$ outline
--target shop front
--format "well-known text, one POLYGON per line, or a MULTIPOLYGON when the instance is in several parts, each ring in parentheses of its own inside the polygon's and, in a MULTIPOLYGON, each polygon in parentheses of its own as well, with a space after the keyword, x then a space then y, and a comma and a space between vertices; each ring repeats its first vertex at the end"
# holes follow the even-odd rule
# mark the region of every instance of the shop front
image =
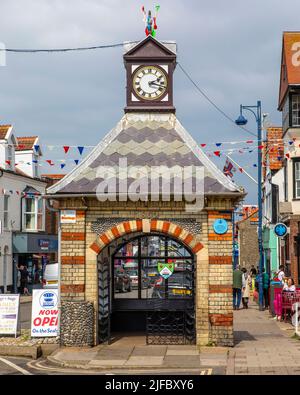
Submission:
POLYGON ((33 288, 38 288, 41 286, 42 282, 44 268, 47 263, 57 261, 58 245, 58 240, 57 235, 26 233, 13 233, 13 259, 14 263, 13 268, 13 277, 14 281, 13 284, 14 292, 18 292, 17 267, 23 265, 27 267, 29 274, 29 290, 30 294, 33 288))

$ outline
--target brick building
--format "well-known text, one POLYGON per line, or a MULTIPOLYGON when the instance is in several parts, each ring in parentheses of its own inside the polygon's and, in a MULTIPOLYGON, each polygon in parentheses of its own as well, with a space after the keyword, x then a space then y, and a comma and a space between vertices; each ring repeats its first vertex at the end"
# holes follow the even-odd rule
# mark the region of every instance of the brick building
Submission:
POLYGON ((247 268, 245 269, 249 270, 253 264, 257 268, 259 260, 258 241, 257 233, 258 225, 258 211, 257 206, 243 206, 243 219, 237 223, 238 242, 239 248, 239 266, 247 268))
MULTIPOLYGON (((62 216, 60 233, 61 247, 61 344, 72 345, 95 344, 111 340, 115 332, 140 331, 146 336, 148 344, 178 344, 195 343, 199 345, 212 344, 233 346, 232 279, 232 210, 245 194, 209 160, 175 116, 172 80, 176 62, 176 44, 171 42, 162 43, 149 36, 140 43, 125 45, 124 61, 127 72, 127 103, 124 116, 77 168, 48 190, 48 198, 58 200, 62 216), (202 169, 202 184, 204 191, 201 208, 191 208, 190 195, 180 199, 184 181, 180 176, 188 166, 202 169), (168 182, 172 192, 168 194, 164 189, 164 180, 169 169, 175 170, 168 182), (151 173, 151 186, 148 176, 157 166, 165 166, 162 173, 151 173), (215 225, 221 218, 223 228, 219 231, 215 225), (157 188, 152 189, 153 182, 157 188), (117 183, 109 182, 117 179, 117 183)), ((197 178, 193 171, 189 179, 194 186, 197 178)))
POLYGON ((284 148, 284 157, 282 173, 282 180, 280 206, 280 221, 285 223, 290 231, 287 234, 280 242, 280 260, 286 267, 287 274, 291 275, 298 286, 300 282, 300 178, 300 85, 300 60, 299 52, 300 32, 284 32, 283 35, 279 93, 278 110, 282 112, 282 125, 284 148))

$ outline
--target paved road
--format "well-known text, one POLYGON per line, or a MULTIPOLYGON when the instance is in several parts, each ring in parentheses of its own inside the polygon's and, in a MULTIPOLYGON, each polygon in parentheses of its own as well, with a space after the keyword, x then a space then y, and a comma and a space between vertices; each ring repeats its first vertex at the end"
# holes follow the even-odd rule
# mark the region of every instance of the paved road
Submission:
MULTIPOLYGON (((142 375, 160 375, 159 371, 140 370, 136 371, 130 369, 127 371, 122 370, 90 371, 66 368, 62 368, 51 366, 42 358, 36 361, 34 361, 28 358, 10 357, 0 356, 0 375, 90 375, 118 375, 116 374, 125 375, 133 375, 137 374, 142 375)), ((188 375, 192 374, 201 375, 209 375, 214 374, 213 369, 209 368, 203 368, 200 370, 194 371, 186 370, 186 371, 175 369, 166 370, 165 374, 170 375, 188 375)), ((216 370, 215 374, 218 374, 216 370)))

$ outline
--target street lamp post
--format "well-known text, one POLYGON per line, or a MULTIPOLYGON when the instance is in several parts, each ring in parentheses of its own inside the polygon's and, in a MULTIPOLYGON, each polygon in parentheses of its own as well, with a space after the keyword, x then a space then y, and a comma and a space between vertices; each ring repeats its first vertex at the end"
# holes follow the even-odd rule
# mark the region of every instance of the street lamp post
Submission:
POLYGON ((257 134, 258 156, 258 218, 258 233, 259 255, 259 310, 264 310, 263 303, 263 270, 264 266, 263 257, 262 232, 262 195, 261 197, 262 189, 262 151, 259 147, 261 146, 262 142, 262 122, 261 105, 261 101, 257 101, 257 105, 252 106, 248 106, 240 105, 240 114, 236 121, 236 125, 243 126, 247 124, 247 119, 243 115, 243 110, 247 110, 251 112, 255 117, 257 124, 257 134))

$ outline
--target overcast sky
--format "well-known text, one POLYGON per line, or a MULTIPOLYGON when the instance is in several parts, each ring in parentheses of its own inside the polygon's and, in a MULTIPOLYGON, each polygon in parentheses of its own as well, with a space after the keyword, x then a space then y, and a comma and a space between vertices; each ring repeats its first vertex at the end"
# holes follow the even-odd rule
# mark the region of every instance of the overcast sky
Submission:
MULTIPOLYGON (((127 40, 140 40, 144 38, 144 26, 140 7, 153 8, 155 4, 160 4, 157 39, 177 41, 178 47, 178 60, 205 92, 230 116, 235 119, 238 115, 240 103, 251 105, 262 99, 264 113, 269 113, 268 123, 281 125, 281 115, 277 110, 282 37, 282 32, 286 30, 300 30, 300 5, 298 0, 253 0, 246 3, 240 0, 162 0, 158 3, 150 1, 122 0, 1 0, 0 41, 8 48, 53 48, 85 46, 118 43, 127 40)), ((13 123, 17 136, 38 134, 42 145, 96 145, 101 139, 121 118, 125 101, 125 73, 122 57, 122 48, 71 53, 47 54, 7 54, 7 67, 0 67, 0 123, 13 123)), ((178 68, 175 73, 175 95, 174 100, 179 120, 199 143, 213 143, 221 141, 246 140, 252 137, 228 121, 211 106, 196 90, 178 68)), ((255 177, 256 169, 251 166, 257 162, 256 153, 244 154, 234 153, 233 158, 255 177)), ((257 198, 256 185, 244 175, 238 174, 235 179, 239 185, 244 185, 248 192, 247 202, 255 204, 257 198)), ((65 157, 63 148, 51 151, 44 149, 44 160, 51 159, 58 163, 59 158, 78 159, 76 149, 65 157)), ((46 163, 42 172, 59 172, 59 166, 51 167, 46 163)), ((220 157, 213 160, 222 169, 226 158, 223 153, 220 157)), ((250 113, 248 128, 255 132, 257 128, 250 113)), ((68 160, 65 172, 74 166, 68 160)))

